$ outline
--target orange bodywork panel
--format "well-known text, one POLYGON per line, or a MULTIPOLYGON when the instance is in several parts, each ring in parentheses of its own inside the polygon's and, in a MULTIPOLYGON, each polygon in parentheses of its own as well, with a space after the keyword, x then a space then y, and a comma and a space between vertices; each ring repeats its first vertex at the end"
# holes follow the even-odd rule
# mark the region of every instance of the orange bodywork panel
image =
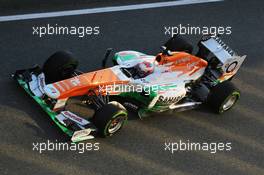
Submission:
POLYGON ((99 86, 104 87, 107 85, 116 84, 126 84, 129 82, 120 80, 116 74, 109 68, 106 69, 104 69, 88 73, 85 73, 75 77, 57 82, 52 84, 60 93, 60 97, 59 95, 58 99, 61 99, 70 97, 75 96, 79 96, 87 94, 89 90, 94 89, 95 91, 99 89, 99 86))
POLYGON ((160 61, 159 62, 160 65, 168 65, 169 67, 169 71, 180 71, 183 73, 179 75, 179 76, 183 74, 187 74, 190 76, 200 69, 205 67, 208 65, 207 61, 204 60, 198 57, 185 52, 173 52, 171 56, 164 55, 160 53, 160 54, 156 56, 159 57, 160 61), (172 64, 169 64, 170 63, 172 64))
POLYGON ((220 77, 217 79, 221 82, 222 82, 232 77, 235 73, 233 72, 229 72, 231 73, 225 73, 220 77))

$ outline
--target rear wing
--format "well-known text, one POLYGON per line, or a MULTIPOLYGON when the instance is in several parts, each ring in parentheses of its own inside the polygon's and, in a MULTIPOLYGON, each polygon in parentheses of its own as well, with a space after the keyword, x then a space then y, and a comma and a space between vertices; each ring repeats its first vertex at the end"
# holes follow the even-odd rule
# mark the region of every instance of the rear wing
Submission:
POLYGON ((222 66, 221 67, 223 74, 229 74, 232 76, 236 73, 244 61, 246 57, 246 55, 242 56, 240 56, 237 54, 228 46, 218 37, 207 36, 203 36, 200 42, 202 46, 203 46, 206 48, 218 59, 222 66))

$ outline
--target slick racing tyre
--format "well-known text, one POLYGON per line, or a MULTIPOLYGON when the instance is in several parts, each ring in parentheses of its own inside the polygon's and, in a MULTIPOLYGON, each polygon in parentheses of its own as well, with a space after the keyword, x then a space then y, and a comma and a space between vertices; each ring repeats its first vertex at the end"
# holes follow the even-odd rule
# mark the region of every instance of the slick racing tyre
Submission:
POLYGON ((73 57, 72 53, 64 51, 58 51, 49 57, 46 61, 43 66, 43 71, 45 75, 46 84, 51 83, 65 79, 70 78, 77 67, 78 65, 78 61, 73 57))
POLYGON ((229 110, 233 107, 239 98, 240 97, 240 93, 238 89, 229 81, 226 81, 217 85, 210 91, 207 102, 211 107, 213 110, 215 112, 220 114, 229 110))
POLYGON ((193 46, 189 43, 182 37, 178 35, 174 35, 173 37, 166 42, 164 46, 169 50, 172 51, 183 51, 188 53, 192 53, 193 49, 193 46))
POLYGON ((120 130, 123 126, 127 119, 127 112, 125 108, 120 104, 116 102, 114 103, 111 102, 105 105, 97 111, 96 112, 93 118, 93 122, 98 129, 99 134, 103 137, 111 136, 120 130))

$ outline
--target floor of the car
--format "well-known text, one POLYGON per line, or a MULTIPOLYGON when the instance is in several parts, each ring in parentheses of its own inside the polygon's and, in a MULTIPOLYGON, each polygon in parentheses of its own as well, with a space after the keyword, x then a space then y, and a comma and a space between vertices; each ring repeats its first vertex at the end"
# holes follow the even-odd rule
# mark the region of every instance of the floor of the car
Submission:
POLYGON ((95 110, 89 107, 87 104, 83 103, 80 97, 73 97, 75 98, 70 98, 67 102, 66 107, 65 105, 65 110, 66 110, 70 111, 79 116, 83 118, 90 119, 92 118, 95 112, 95 110))

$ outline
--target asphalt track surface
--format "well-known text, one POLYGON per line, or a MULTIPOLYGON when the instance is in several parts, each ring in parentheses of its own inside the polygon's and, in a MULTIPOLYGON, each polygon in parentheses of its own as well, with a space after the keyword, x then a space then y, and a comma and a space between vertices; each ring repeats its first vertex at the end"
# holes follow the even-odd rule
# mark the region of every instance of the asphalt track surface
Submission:
MULTIPOLYGON (((75 16, 7 22, 0 23, 0 51, 1 55, 0 82, 0 115, 1 119, 0 126, 1 139, 0 144, 0 174, 113 174, 150 174, 217 175, 232 175, 253 174, 260 175, 264 174, 264 166, 263 129, 264 121, 263 114, 264 96, 263 85, 264 81, 263 42, 264 14, 262 1, 227 1, 215 3, 201 4, 161 8, 75 16), (232 26, 232 34, 223 38, 237 52, 249 56, 233 81, 241 91, 242 96, 236 107, 221 117, 203 108, 196 110, 172 114, 161 114, 141 121, 132 117, 120 133, 110 138, 97 138, 90 143, 100 142, 100 151, 87 151, 82 154, 75 151, 47 151, 41 154, 36 151, 32 151, 32 143, 52 141, 64 142, 65 138, 57 127, 53 125, 45 113, 16 84, 10 77, 11 73, 18 69, 29 67, 35 63, 42 64, 47 57, 58 50, 71 50, 81 62, 80 69, 90 71, 99 68, 105 49, 111 46, 115 51, 132 49, 155 55, 159 51, 159 47, 169 37, 164 35, 164 26, 174 26, 181 23, 202 26, 232 26), (71 26, 100 25, 100 35, 83 38, 71 36, 46 36, 41 38, 32 35, 32 26, 46 25, 47 23, 71 26), (232 150, 214 154, 204 151, 174 152, 174 154, 164 150, 164 141, 179 142, 178 140, 196 142, 232 142, 232 150)), ((196 42, 199 36, 188 36, 192 42, 196 42)))

